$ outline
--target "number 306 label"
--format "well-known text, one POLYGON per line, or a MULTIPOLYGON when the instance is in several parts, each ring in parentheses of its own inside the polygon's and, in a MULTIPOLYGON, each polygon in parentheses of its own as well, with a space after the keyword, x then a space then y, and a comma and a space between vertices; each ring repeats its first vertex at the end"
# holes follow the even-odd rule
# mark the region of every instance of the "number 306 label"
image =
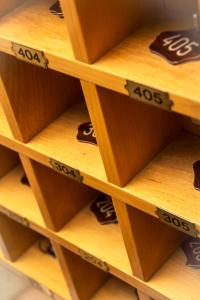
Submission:
POLYGON ((128 91, 131 98, 153 105, 166 110, 171 110, 171 105, 172 107, 173 103, 169 98, 169 97, 168 93, 163 92, 137 83, 127 80, 125 87, 128 91))
POLYGON ((187 29, 189 30, 176 31, 172 31, 162 32, 150 46, 150 49, 152 52, 162 56, 167 59, 170 63, 174 64, 179 64, 187 61, 191 61, 195 60, 200 59, 200 31, 196 29, 187 29))
POLYGON ((170 226, 191 236, 196 237, 198 236, 198 232, 196 228, 195 224, 189 222, 179 217, 165 211, 161 209, 157 208, 156 214, 158 215, 160 221, 170 226))
POLYGON ((48 61, 43 52, 38 50, 33 49, 19 44, 13 43, 12 44, 12 49, 18 59, 35 65, 39 66, 46 69, 48 65, 48 61))

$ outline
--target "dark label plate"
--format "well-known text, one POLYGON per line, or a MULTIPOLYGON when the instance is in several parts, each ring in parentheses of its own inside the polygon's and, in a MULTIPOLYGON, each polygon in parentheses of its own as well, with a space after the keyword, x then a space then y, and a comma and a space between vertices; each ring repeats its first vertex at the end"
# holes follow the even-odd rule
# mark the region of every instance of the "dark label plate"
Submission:
POLYGON ((84 123, 79 126, 78 129, 77 139, 78 141, 92 144, 96 145, 97 144, 96 137, 93 127, 92 123, 90 122, 86 122, 88 123, 84 123))
POLYGON ((137 83, 127 80, 125 87, 129 94, 129 97, 157 107, 160 108, 170 111, 173 104, 173 103, 169 98, 169 97, 168 93, 160 91, 150 87, 137 83))
POLYGON ((150 46, 150 50, 154 53, 159 55, 163 57, 170 63, 175 65, 182 63, 196 60, 200 59, 200 29, 187 29, 189 30, 170 31, 162 32, 150 46))
POLYGON ((94 202, 91 205, 91 209, 92 211, 95 215, 98 221, 103 225, 110 224, 114 224, 118 223, 117 217, 115 211, 111 197, 105 194, 102 194, 98 195, 94 202))
POLYGON ((177 216, 163 210, 158 208, 156 212, 156 213, 158 216, 160 221, 176 229, 194 237, 197 237, 198 235, 198 231, 196 228, 195 224, 189 222, 177 216))
POLYGON ((197 161, 193 164, 194 176, 194 186, 196 190, 200 191, 200 160, 198 161, 197 161))
POLYGON ((64 15, 61 8, 60 1, 55 1, 57 2, 53 4, 49 9, 51 13, 55 15, 61 17, 59 18, 64 18, 64 15))
POLYGON ((182 247, 183 250, 187 258, 187 260, 186 265, 187 265, 193 268, 200 269, 200 239, 198 238, 189 237, 183 242, 182 247))

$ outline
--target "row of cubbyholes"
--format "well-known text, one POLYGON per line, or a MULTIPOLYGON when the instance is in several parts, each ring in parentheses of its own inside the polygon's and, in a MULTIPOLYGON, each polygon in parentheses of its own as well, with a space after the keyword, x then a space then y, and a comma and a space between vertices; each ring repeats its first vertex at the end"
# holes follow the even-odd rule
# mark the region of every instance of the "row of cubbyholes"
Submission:
MULTIPOLYGON (((30 0, 25 2, 21 0, 16 1, 8 1, 0 6, 1 12, 0 16, 10 13, 2 19, 0 29, 2 34, 14 41, 17 34, 18 40, 23 44, 32 46, 37 44, 36 48, 51 50, 59 55, 60 49, 65 50, 69 55, 73 57, 70 45, 72 43, 75 56, 79 59, 86 62, 93 62, 105 53, 124 38, 140 26, 158 23, 157 27, 151 30, 154 36, 147 37, 153 40, 159 31, 164 28, 168 30, 174 25, 174 20, 180 23, 178 28, 183 27, 187 28, 189 20, 191 24, 193 14, 198 12, 198 0, 193 0, 189 2, 186 0, 183 1, 177 0, 173 2, 169 0, 162 0, 150 1, 142 0, 140 6, 136 0, 131 1, 127 0, 120 0, 117 4, 113 1, 108 2, 104 0, 95 5, 92 0, 88 0, 83 7, 80 0, 74 0, 69 3, 65 0, 60 1, 66 15, 66 26, 65 20, 55 16, 50 13, 50 8, 57 0, 43 0, 39 2, 35 0, 30 0), (106 26, 98 26, 102 23, 102 19, 110 21, 106 26), (24 35, 24 30, 31 31, 31 35, 24 35), (67 33, 67 26, 69 26, 70 40, 67 33), (38 36, 43 37, 38 40, 38 36), (19 9, 15 10, 16 6, 19 9)), ((139 47, 137 42, 137 46, 133 35, 128 47, 124 45, 127 57, 130 44, 132 49, 139 47)), ((139 34, 142 36, 140 37, 149 36, 149 30, 139 34)))
MULTIPOLYGON (((130 264, 135 265, 133 252, 130 252, 136 249, 130 249, 129 253, 130 263, 126 252, 118 224, 108 225, 100 225, 93 214, 90 210, 90 198, 86 199, 84 203, 86 205, 82 210, 77 200, 75 203, 76 208, 69 216, 66 209, 70 203, 70 196, 68 195, 69 179, 35 162, 33 163, 37 165, 38 172, 36 176, 40 186, 47 207, 41 207, 45 221, 46 217, 45 210, 47 209, 50 216, 56 217, 55 212, 60 205, 67 215, 62 217, 62 225, 59 223, 59 227, 64 226, 56 233, 49 231, 54 239, 74 252, 80 255, 80 249, 106 262, 110 269, 110 272, 123 279, 125 273, 130 280, 133 280, 130 264), (45 193, 45 184, 46 180, 51 190, 45 193), (53 182, 56 188, 52 190, 53 182), (63 206, 63 201, 62 196, 65 202, 65 206, 63 206), (59 191, 57 195, 55 191, 59 191)), ((132 232, 135 241, 137 254, 140 260, 141 266, 148 277, 155 271, 178 246, 181 242, 183 238, 180 233, 161 223, 154 218, 133 208, 128 206, 128 216, 131 220, 132 232)), ((13 152, 2 147, 1 151, 4 163, 1 174, 3 176, 0 181, 0 206, 3 213, 13 218, 17 217, 17 221, 25 225, 29 224, 30 227, 43 234, 47 232, 41 215, 30 187, 21 183, 24 173, 23 169, 20 165, 15 166, 18 161, 13 152)), ((164 293, 170 298, 173 294, 176 300, 183 292, 183 286, 186 300, 191 291, 185 283, 190 282, 195 286, 194 294, 198 293, 198 285, 196 284, 200 275, 198 270, 190 269, 186 264, 186 258, 180 247, 155 274, 147 284, 146 284, 156 296, 160 293, 164 293), (163 286, 160 285, 158 278, 163 279, 163 286), (171 269, 175 277, 171 276, 171 269)), ((54 221, 59 219, 51 217, 54 221)), ((78 196, 82 197, 81 191, 78 196)), ((72 180, 70 184, 74 184, 72 180)))
POLYGON ((109 275, 58 244, 53 242, 34 231, 14 221, 4 214, 0 213, 0 229, 2 254, 0 254, 0 258, 11 264, 15 268, 48 288, 52 292, 66 300, 73 299, 81 299, 79 300, 93 299, 97 300, 102 299, 137 299, 136 293, 133 288, 117 279, 113 276, 109 276, 109 275))
POLYGON ((10 107, 6 104, 5 111, 8 115, 8 119, 15 138, 26 142, 32 139, 28 144, 29 148, 43 155, 47 158, 51 157, 81 171, 94 181, 107 183, 106 173, 108 180, 117 185, 123 186, 129 182, 125 189, 129 194, 153 203, 158 208, 162 200, 162 206, 195 223, 198 219, 198 195, 193 186, 194 177, 193 170, 193 164, 199 160, 199 138, 194 136, 200 134, 199 126, 195 120, 161 110, 138 102, 127 97, 100 87, 88 87, 86 83, 82 83, 88 105, 94 125, 99 147, 78 142, 76 138, 79 125, 90 120, 84 101, 79 81, 73 78, 52 70, 45 70, 17 60, 13 57, 2 53, 1 66, 1 75, 10 103, 10 107), (157 157, 161 150, 176 138, 176 141, 157 157), (139 175, 134 178, 154 157, 156 157, 139 175), (10 119, 10 109, 14 112, 15 120, 10 119), (191 212, 188 208, 195 207, 191 218, 191 212), (185 129, 193 134, 184 133, 185 129), (87 96, 92 93, 93 99, 87 96), (101 152, 104 163, 103 165, 100 153, 101 152), (174 175, 178 180, 174 182, 174 175), (65 113, 58 117, 64 110, 65 113))

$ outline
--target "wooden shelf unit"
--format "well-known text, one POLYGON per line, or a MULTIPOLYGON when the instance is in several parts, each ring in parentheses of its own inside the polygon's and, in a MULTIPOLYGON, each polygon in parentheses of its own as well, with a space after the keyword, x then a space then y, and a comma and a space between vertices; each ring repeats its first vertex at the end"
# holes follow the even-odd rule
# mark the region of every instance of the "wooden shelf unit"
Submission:
POLYGON ((60 0, 66 18, 61 19, 49 12, 49 7, 56 1, 50 0, 11 0, 0 3, 0 107, 0 148, 0 158, 4 162, 0 167, 0 231, 4 254, 16 262, 9 263, 65 299, 81 300, 120 299, 134 300, 138 298, 132 287, 137 288, 139 300, 198 299, 200 271, 187 267, 185 254, 179 247, 185 236, 178 227, 174 228, 160 222, 157 210, 169 213, 195 227, 200 238, 200 226, 198 208, 198 192, 194 188, 193 163, 199 159, 200 129, 190 119, 200 119, 198 70, 199 61, 174 67, 148 50, 150 44, 161 31, 191 27, 192 14, 198 10, 198 1, 171 3, 167 0, 164 10, 163 0, 149 1, 143 0, 136 14, 137 0, 102 1, 80 0, 60 0), (173 102, 172 111, 167 112, 130 98, 126 88, 127 80, 168 93, 173 102), (105 226, 99 224, 90 209, 90 203, 98 192, 104 192, 112 197, 119 223, 105 226), (11 43, 16 43, 42 52, 49 62, 46 70, 15 58, 11 43), (53 243, 58 258, 56 262, 59 275, 54 283, 51 258, 39 252, 33 244, 39 233, 48 237, 53 243), (78 126, 91 120, 97 137, 98 146, 78 142, 76 138, 78 126), (51 160, 74 170, 83 181, 79 183, 52 170, 51 160), (15 152, 18 153, 31 186, 22 185, 20 181, 24 171, 15 152), (40 275, 37 269, 32 273, 32 265, 40 262, 48 265, 40 275), (22 232, 20 240, 13 239, 16 224, 16 231, 22 232), (156 23, 152 21, 162 9, 163 13, 156 23), (108 27, 102 25, 102 18, 109 19, 108 27), (103 272, 98 264, 108 267, 107 273, 103 272), (175 17, 180 11, 180 18, 175 17))

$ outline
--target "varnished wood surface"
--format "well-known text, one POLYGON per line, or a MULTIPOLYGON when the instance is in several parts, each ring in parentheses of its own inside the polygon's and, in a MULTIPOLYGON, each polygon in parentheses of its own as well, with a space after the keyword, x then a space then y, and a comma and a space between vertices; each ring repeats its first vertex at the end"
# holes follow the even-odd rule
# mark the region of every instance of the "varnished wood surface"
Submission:
MULTIPOLYGON (((21 210, 21 217, 26 216, 29 221, 30 227, 44 235, 48 236, 53 240, 72 251, 78 254, 78 249, 80 248, 108 263, 111 273, 134 286, 153 298, 160 300, 167 300, 172 299, 181 300, 181 294, 184 300, 188 300, 191 295, 191 285, 192 289, 193 300, 198 300, 199 292, 199 287, 198 283, 200 279, 200 274, 199 270, 189 268, 186 264, 186 257, 180 249, 175 253, 151 279, 149 282, 145 283, 132 276, 130 265, 127 257, 119 228, 117 225, 102 226, 97 222, 95 217, 91 212, 87 206, 61 230, 57 233, 47 230, 41 220, 41 215, 35 203, 30 189, 22 184, 17 183, 23 172, 17 167, 16 174, 12 172, 6 175, 4 180, 0 179, 0 206, 8 209, 20 215, 21 210), (13 193, 17 196, 14 198, 12 197, 13 193)), ((36 273, 36 267, 34 274, 36 280, 40 281, 40 277, 36 273)), ((32 270, 32 266, 30 266, 28 270, 32 270)), ((44 279, 40 282, 45 284, 44 279)))
POLYGON ((60 296, 67 300, 71 300, 70 295, 65 283, 64 278, 59 265, 57 259, 43 253, 38 249, 38 243, 36 242, 33 246, 28 249, 14 264, 5 259, 0 252, 0 259, 4 261, 19 271, 23 273, 29 277, 42 284, 60 296))
POLYGON ((36 49, 43 50, 49 62, 49 67, 62 72, 94 83, 127 95, 127 91, 124 87, 127 79, 144 84, 169 93, 171 98, 174 102, 172 110, 191 116, 195 118, 200 118, 200 112, 199 108, 200 100, 200 93, 198 87, 200 84, 199 68, 200 62, 192 62, 176 66, 171 65, 161 58, 151 53, 148 47, 160 32, 172 29, 186 28, 192 26, 181 22, 177 25, 169 24, 149 25, 139 29, 112 50, 96 63, 92 65, 83 64, 74 59, 71 45, 64 20, 52 15, 48 11, 49 7, 53 2, 52 0, 44 1, 31 0, 26 2, 23 6, 9 14, 0 20, 0 50, 13 55, 11 48, 11 40, 24 45, 32 47, 36 49))

